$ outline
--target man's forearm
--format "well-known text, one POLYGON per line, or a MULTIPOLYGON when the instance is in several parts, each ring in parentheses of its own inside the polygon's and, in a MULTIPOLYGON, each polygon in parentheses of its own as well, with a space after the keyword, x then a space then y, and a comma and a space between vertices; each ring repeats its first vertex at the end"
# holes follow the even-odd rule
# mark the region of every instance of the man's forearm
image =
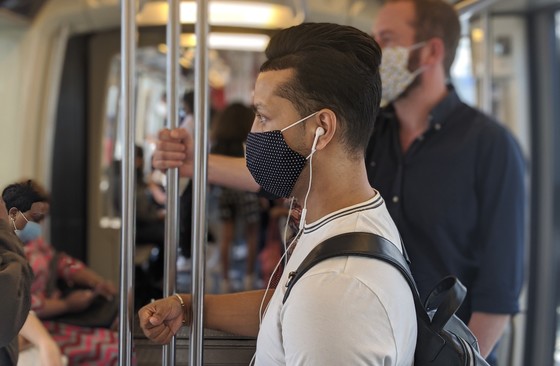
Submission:
POLYGON ((77 271, 71 275, 71 281, 75 284, 73 285, 78 285, 93 289, 101 282, 103 281, 103 278, 98 275, 87 267, 77 271))
MULTIPOLYGON (((256 291, 244 292, 225 295, 209 295, 205 296, 205 326, 208 328, 235 334, 249 336, 257 336, 260 325, 260 320, 259 313, 261 304, 265 290, 258 290, 256 291)), ((261 308, 265 309, 274 291, 269 290, 261 308)))
POLYGON ((497 314, 474 312, 472 315, 468 325, 472 332, 477 338, 480 348, 480 352, 483 357, 487 357, 490 353, 502 335, 508 323, 511 316, 508 314, 497 314))
POLYGON ((33 312, 30 312, 26 321, 19 334, 34 345, 39 345, 43 340, 50 339, 50 335, 41 322, 33 312))
POLYGON ((44 304, 40 309, 36 310, 37 316, 41 318, 48 318, 64 314, 69 310, 66 302, 62 299, 56 299, 45 299, 44 304))
POLYGON ((214 154, 210 154, 208 161, 208 179, 210 183, 234 189, 257 192, 260 188, 253 178, 246 166, 246 162, 244 158, 238 158, 214 154))

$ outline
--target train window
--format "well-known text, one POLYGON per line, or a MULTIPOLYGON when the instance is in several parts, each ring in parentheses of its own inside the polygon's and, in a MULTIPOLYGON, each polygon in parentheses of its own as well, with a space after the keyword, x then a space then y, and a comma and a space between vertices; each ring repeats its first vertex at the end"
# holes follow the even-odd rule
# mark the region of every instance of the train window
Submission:
MULTIPOLYGON (((142 148, 144 156, 144 164, 142 168, 143 178, 154 176, 165 187, 165 177, 152 170, 151 161, 159 130, 165 127, 167 108, 165 77, 166 67, 166 46, 162 44, 138 48, 137 55, 136 117, 136 130, 135 143, 142 148)), ((120 228, 120 178, 121 172, 123 123, 120 119, 120 54, 112 57, 104 99, 104 103, 102 155, 100 161, 101 176, 99 186, 101 196, 100 223, 101 228, 120 228)), ((250 105, 253 87, 260 65, 264 60, 264 53, 245 50, 224 50, 210 49, 209 54, 209 77, 211 110, 221 110, 227 103, 238 102, 250 105)), ((184 115, 183 92, 193 90, 194 80, 193 64, 194 48, 183 48, 180 55, 181 75, 179 82, 180 95, 178 104, 180 121, 184 115)))
POLYGON ((116 143, 119 139, 120 135, 117 135, 119 122, 119 102, 120 96, 119 81, 120 65, 118 61, 113 59, 110 65, 104 104, 105 108, 104 114, 101 157, 101 176, 99 186, 101 193, 100 207, 102 214, 100 223, 102 227, 120 228, 120 221, 116 212, 116 204, 115 189, 113 183, 116 179, 118 167, 113 165, 113 157, 117 148, 116 143))
POLYGON ((470 38, 467 36, 463 36, 460 40, 456 53, 455 61, 451 70, 451 78, 458 94, 465 103, 475 106, 477 99, 476 92, 476 81, 473 72, 471 42, 470 38))
MULTIPOLYGON (((105 97, 105 103, 101 165, 101 177, 99 186, 101 193, 101 216, 100 223, 101 227, 120 228, 120 173, 123 151, 121 142, 124 126, 120 118, 120 55, 115 55, 111 61, 105 97)), ((135 144, 141 147, 144 152, 144 161, 143 172, 151 172, 151 153, 154 149, 158 130, 164 127, 166 116, 165 77, 165 54, 158 51, 156 47, 146 47, 138 49, 137 56, 137 78, 135 115, 136 119, 136 129, 135 144)), ((181 89, 185 89, 187 83, 186 78, 181 78, 179 84, 181 89)))

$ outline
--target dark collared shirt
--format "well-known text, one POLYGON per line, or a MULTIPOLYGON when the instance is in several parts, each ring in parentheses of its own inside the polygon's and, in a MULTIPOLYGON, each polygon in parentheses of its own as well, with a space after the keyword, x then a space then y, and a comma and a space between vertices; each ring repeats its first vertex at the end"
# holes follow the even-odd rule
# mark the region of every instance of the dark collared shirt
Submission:
POLYGON ((473 311, 510 314, 518 312, 518 298, 522 284, 525 194, 524 187, 524 161, 517 143, 506 129, 491 118, 461 102, 452 87, 445 99, 431 111, 428 130, 414 141, 406 153, 402 153, 399 137, 399 125, 393 109, 389 107, 383 111, 378 119, 367 151, 366 160, 369 182, 381 193, 400 232, 411 260, 411 268, 423 299, 438 281, 448 274, 456 275, 468 289, 468 295, 457 315, 467 323, 473 311))

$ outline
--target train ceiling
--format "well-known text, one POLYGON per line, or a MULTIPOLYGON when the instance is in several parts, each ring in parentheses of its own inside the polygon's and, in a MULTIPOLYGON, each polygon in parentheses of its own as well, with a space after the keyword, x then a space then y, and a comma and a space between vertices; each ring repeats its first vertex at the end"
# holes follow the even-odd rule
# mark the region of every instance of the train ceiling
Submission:
MULTIPOLYGON (((363 28, 367 27, 383 0, 268 0, 270 2, 280 3, 291 6, 295 4, 301 4, 305 11, 305 21, 328 21, 355 25, 359 28, 363 28)), ((558 4, 560 5, 560 0, 447 0, 459 8, 463 6, 470 6, 474 4, 479 3, 484 6, 486 2, 492 11, 520 11, 558 4)), ((0 11, 6 12, 27 19, 33 19, 42 7, 48 0, 0 0, 0 11)), ((141 3, 154 2, 158 0, 141 0, 141 3)))

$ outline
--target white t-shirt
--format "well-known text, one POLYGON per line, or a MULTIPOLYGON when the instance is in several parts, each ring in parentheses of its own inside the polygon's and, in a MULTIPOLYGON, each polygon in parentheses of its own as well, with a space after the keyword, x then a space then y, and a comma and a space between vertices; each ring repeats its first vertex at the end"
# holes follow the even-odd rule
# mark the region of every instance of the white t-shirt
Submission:
POLYGON ((288 273, 295 270, 311 250, 322 241, 339 234, 350 232, 372 232, 388 239, 401 250, 399 233, 386 208, 381 195, 377 194, 370 200, 335 212, 306 226, 285 269, 262 322, 257 340, 256 365, 321 365, 390 365, 409 366, 413 364, 417 330, 414 303, 409 285, 398 270, 391 265, 375 259, 352 256, 331 258, 317 264, 298 280, 286 302, 282 304, 288 273))

